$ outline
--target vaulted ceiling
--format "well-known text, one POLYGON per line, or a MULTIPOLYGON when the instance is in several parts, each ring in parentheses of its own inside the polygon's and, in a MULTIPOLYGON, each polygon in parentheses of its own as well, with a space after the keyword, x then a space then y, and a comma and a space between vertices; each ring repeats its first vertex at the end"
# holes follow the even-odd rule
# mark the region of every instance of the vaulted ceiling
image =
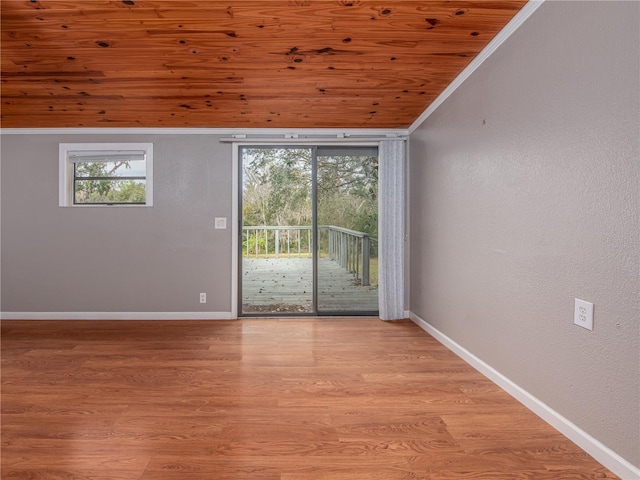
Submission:
POLYGON ((339 0, 89 0, 1 0, 2 51, 1 60, 2 128, 70 127, 385 128, 407 128, 492 39, 525 4, 526 0, 421 1, 339 0))

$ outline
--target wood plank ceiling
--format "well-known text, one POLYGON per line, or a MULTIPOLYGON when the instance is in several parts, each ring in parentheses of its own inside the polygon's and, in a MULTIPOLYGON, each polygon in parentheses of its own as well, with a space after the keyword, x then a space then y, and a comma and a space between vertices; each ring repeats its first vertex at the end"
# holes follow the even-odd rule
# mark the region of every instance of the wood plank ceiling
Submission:
POLYGON ((2 127, 25 128, 48 127, 212 127, 241 128, 407 128, 525 4, 527 0, 426 1, 310 0, 245 0, 241 1, 189 0, 1 0, 2 52, 1 60, 2 127))

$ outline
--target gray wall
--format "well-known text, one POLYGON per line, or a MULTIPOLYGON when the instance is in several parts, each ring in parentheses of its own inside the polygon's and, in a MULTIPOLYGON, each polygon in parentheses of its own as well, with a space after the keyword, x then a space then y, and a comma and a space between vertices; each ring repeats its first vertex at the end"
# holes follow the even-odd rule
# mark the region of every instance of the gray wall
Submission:
POLYGON ((410 184, 411 253, 410 306, 412 311, 635 465, 640 467, 639 230, 639 46, 640 4, 636 2, 553 2, 547 2, 411 135, 410 184), (593 333, 573 325, 574 297, 595 303, 595 328, 593 333))
POLYGON ((231 312, 231 229, 214 230, 214 216, 225 216, 231 225, 232 187, 232 166, 231 145, 220 143, 218 137, 203 135, 6 135, 1 136, 2 170, 2 233, 2 311, 43 312, 231 312), (68 208, 58 206, 58 146, 59 142, 154 142, 154 207, 114 207, 68 208), (207 292, 207 304, 199 304, 199 292, 207 292))

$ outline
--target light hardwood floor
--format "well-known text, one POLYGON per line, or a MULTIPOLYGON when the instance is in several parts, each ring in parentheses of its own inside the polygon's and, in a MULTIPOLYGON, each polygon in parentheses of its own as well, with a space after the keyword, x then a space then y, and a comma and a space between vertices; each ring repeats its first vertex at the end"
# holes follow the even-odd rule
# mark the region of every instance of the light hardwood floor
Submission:
POLYGON ((578 479, 617 478, 579 448, 409 321, 385 323, 373 318, 249 319, 234 321, 2 321, 2 479, 144 480, 199 479, 265 480, 452 479, 578 479))

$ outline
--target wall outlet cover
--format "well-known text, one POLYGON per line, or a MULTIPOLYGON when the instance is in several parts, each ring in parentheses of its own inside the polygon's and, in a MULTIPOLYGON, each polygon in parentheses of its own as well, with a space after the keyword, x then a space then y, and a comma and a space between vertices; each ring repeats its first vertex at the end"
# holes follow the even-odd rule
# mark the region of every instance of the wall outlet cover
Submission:
POLYGON ((227 227, 226 225, 227 221, 226 217, 215 217, 215 221, 214 226, 215 224, 215 229, 226 229, 227 227))
POLYGON ((589 330, 593 331, 593 313, 594 307, 593 303, 588 302, 575 298, 574 317, 574 324, 589 330))

